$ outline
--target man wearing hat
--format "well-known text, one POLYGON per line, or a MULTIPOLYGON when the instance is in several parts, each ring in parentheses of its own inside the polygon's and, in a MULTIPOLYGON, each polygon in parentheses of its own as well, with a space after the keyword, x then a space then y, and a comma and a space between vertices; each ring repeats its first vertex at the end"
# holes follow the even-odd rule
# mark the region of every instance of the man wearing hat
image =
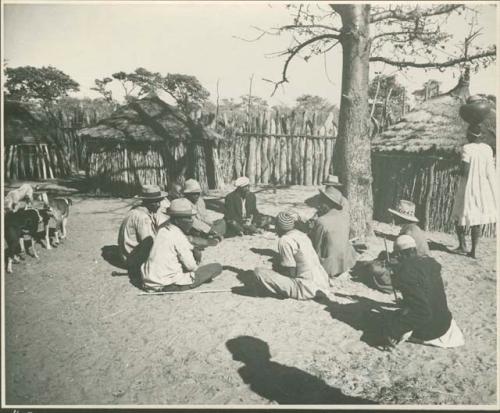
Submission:
POLYGON ((325 189, 320 189, 318 212, 319 217, 316 222, 310 234, 313 246, 318 255, 323 266, 330 277, 335 277, 351 269, 356 264, 356 253, 349 239, 350 225, 349 208, 347 199, 343 197, 341 193, 336 187, 336 185, 327 185, 325 189))
POLYGON ((405 200, 400 200, 396 209, 389 208, 388 211, 393 215, 395 224, 401 227, 399 235, 410 235, 416 242, 417 254, 422 256, 425 255, 430 255, 430 252, 425 233, 417 224, 419 221, 415 214, 415 203, 405 200))
POLYGON ((186 236, 193 224, 193 217, 196 213, 190 201, 184 198, 173 199, 168 212, 171 220, 160 228, 152 246, 149 256, 140 268, 143 288, 148 291, 173 291, 191 289, 211 280, 222 272, 222 266, 216 263, 199 266, 201 259, 201 253, 194 249, 186 236))
POLYGON ((253 234, 261 232, 257 225, 260 213, 257 209, 256 202, 256 196, 250 190, 250 180, 246 177, 240 177, 235 182, 236 189, 225 197, 225 212, 224 219, 227 226, 227 230, 230 235, 234 235, 253 234))
POLYGON ((200 235, 203 237, 214 238, 212 239, 222 240, 225 230, 225 221, 221 219, 214 222, 209 218, 204 200, 201 196, 201 187, 198 181, 191 179, 185 181, 184 195, 192 204, 196 211, 196 215, 193 216, 193 225, 192 230, 196 235, 200 235))
POLYGON ((328 276, 321 264, 308 236, 301 231, 295 228, 295 217, 288 212, 280 212, 276 218, 276 231, 279 237, 278 246, 279 258, 275 268, 279 271, 257 267, 254 272, 258 282, 271 292, 283 298, 292 298, 302 300, 314 298, 319 290, 328 295, 329 284, 328 276))
POLYGON ((394 248, 398 263, 394 270, 393 285, 402 293, 401 310, 394 312, 385 325, 383 333, 387 345, 392 347, 410 338, 414 342, 446 348, 457 347, 464 344, 464 339, 461 330, 453 319, 448 307, 443 281, 441 277, 441 266, 434 258, 427 256, 418 256, 417 251, 417 245, 414 239, 408 235, 400 235, 395 242, 394 248))
POLYGON ((160 190, 159 186, 155 185, 144 185, 142 188, 142 194, 135 197, 142 200, 142 204, 132 208, 124 219, 119 229, 118 242, 118 246, 121 258, 123 263, 127 263, 128 258, 134 249, 138 246, 140 242, 150 236, 153 238, 155 237, 158 229, 158 220, 157 213, 161 206, 162 202, 166 197, 166 193, 160 190))

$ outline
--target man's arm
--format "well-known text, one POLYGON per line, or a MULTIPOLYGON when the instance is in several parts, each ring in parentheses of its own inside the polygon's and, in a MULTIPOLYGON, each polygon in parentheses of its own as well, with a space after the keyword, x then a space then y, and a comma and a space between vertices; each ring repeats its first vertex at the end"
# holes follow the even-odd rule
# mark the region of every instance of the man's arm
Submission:
POLYGON ((178 258, 181 263, 186 271, 189 272, 195 271, 197 267, 196 259, 193 253, 193 247, 185 236, 181 237, 180 236, 178 240, 175 244, 175 246, 178 258))
POLYGON ((416 274, 407 266, 403 266, 398 270, 403 271, 395 277, 398 281, 396 284, 402 293, 403 299, 402 305, 404 309, 397 321, 391 328, 391 336, 399 340, 406 332, 417 329, 431 320, 430 304, 424 290, 418 283, 416 274))
POLYGON ((148 216, 141 216, 138 218, 136 230, 137 232, 137 237, 139 242, 145 239, 150 236, 154 238, 155 236, 155 232, 153 223, 152 219, 148 216))
POLYGON ((310 238, 312 242, 313 247, 320 258, 321 256, 322 248, 324 236, 324 231, 323 226, 316 222, 312 230, 309 235, 310 238))

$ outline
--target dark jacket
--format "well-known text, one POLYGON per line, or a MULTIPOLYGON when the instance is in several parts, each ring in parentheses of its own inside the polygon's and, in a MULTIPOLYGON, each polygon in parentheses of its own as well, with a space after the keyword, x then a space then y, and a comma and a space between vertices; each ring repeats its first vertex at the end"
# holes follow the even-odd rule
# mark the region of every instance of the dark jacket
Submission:
MULTIPOLYGON (((235 190, 227 195, 225 199, 225 212, 224 219, 227 221, 235 221, 241 224, 243 223, 242 214, 242 208, 240 195, 235 190)), ((246 195, 246 214, 248 218, 251 214, 254 220, 259 214, 256 204, 256 197, 254 193, 248 192, 246 195)))
POLYGON ((391 335, 396 338, 400 338, 405 332, 413 331, 412 336, 423 341, 439 338, 447 332, 451 324, 452 316, 447 305, 447 301, 441 274, 441 265, 433 258, 426 256, 404 257, 395 270, 394 285, 403 295, 403 311, 391 328, 391 335))

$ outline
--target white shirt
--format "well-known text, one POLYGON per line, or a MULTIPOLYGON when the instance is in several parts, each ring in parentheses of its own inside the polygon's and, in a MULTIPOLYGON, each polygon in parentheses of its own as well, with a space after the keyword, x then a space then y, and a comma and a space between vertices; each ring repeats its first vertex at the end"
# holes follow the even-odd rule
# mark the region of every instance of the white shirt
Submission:
POLYGON ((197 266, 193 253, 193 247, 183 232, 176 226, 172 224, 168 224, 160 228, 156 237, 148 259, 141 265, 141 275, 145 286, 153 289, 174 284, 181 285, 188 285, 193 283, 194 279, 194 272, 197 266))
POLYGON ((311 241, 307 235, 301 231, 293 229, 281 237, 278 242, 278 249, 281 259, 281 265, 285 267, 296 267, 296 277, 311 291, 313 297, 317 289, 329 289, 328 275, 323 267, 313 246, 311 241))

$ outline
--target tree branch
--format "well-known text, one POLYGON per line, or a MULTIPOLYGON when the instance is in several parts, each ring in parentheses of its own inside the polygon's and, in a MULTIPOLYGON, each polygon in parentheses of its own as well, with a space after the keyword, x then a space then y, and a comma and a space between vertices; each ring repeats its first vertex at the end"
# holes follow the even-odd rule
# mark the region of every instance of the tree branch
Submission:
POLYGON ((335 39, 339 40, 339 35, 333 34, 323 34, 309 39, 298 45, 288 51, 289 55, 286 60, 283 67, 282 75, 282 79, 275 83, 275 87, 271 95, 273 97, 275 93, 279 86, 283 84, 288 82, 287 75, 288 66, 295 56, 303 49, 309 45, 318 41, 322 40, 331 39, 335 39))
POLYGON ((370 23, 374 23, 393 18, 402 21, 411 21, 417 18, 423 17, 423 18, 435 16, 444 14, 448 14, 455 10, 463 7, 463 5, 458 4, 453 4, 451 5, 444 5, 429 9, 430 10, 421 10, 420 11, 418 7, 411 11, 404 11, 402 8, 392 9, 386 11, 373 13, 370 19, 370 23))
POLYGON ((462 63, 469 62, 474 60, 488 57, 492 57, 496 56, 496 46, 494 49, 477 54, 466 57, 462 57, 440 62, 421 62, 401 61, 397 61, 393 60, 380 56, 373 56, 369 58, 369 62, 380 62, 388 64, 393 66, 400 67, 429 68, 437 68, 450 67, 462 63))
POLYGON ((340 33, 340 29, 333 27, 325 25, 315 24, 303 25, 298 24, 294 25, 286 25, 279 28, 278 30, 282 30, 309 29, 313 29, 315 28, 328 30, 333 31, 340 33))

